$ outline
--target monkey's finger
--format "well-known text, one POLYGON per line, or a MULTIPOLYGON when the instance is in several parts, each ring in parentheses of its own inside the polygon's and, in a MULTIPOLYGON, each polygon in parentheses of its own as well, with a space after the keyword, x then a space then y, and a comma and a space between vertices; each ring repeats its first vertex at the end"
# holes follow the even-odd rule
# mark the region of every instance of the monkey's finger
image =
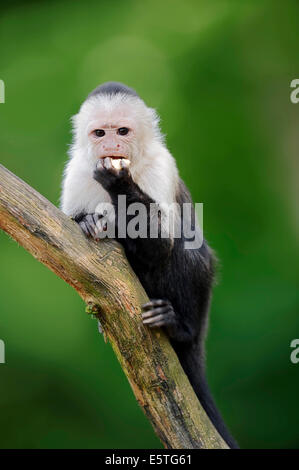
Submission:
POLYGON ((104 167, 108 170, 109 170, 113 169, 112 162, 110 157, 106 157, 105 159, 104 157, 104 167))
POLYGON ((89 223, 85 220, 85 224, 86 228, 89 233, 89 236, 92 238, 94 238, 94 233, 92 228, 89 223))
POLYGON ((143 305, 142 306, 143 309, 153 308, 153 307, 165 305, 167 302, 167 301, 160 299, 155 299, 151 300, 147 303, 143 305))
POLYGON ((104 216, 101 214, 96 213, 92 214, 92 215, 94 222, 94 224, 97 225, 97 222, 104 216))
POLYGON ((95 213, 93 214, 92 215, 93 221, 94 223, 95 239, 97 242, 99 239, 99 232, 101 231, 101 227, 100 223, 101 223, 100 221, 102 217, 102 215, 95 213))
POLYGON ((101 158, 100 158, 97 163, 96 168, 98 170, 102 170, 104 167, 104 162, 103 160, 105 159, 101 158))
POLYGON ((150 318, 155 317, 160 314, 165 314, 170 312, 169 307, 162 307, 156 309, 147 311, 144 313, 142 313, 142 317, 143 319, 147 319, 150 318))
POLYGON ((94 222, 93 216, 94 215, 88 214, 85 219, 85 223, 87 227, 93 238, 97 237, 96 236, 96 224, 94 222))
POLYGON ((163 314, 159 314, 161 315, 157 315, 143 320, 143 324, 151 324, 156 323, 163 320, 164 322, 165 320, 165 315, 163 314))
POLYGON ((166 325, 165 321, 161 321, 153 324, 147 325, 151 328, 156 328, 166 326, 166 325))
POLYGON ((174 324, 175 322, 173 315, 162 315, 158 317, 154 317, 152 322, 151 323, 147 323, 148 327, 153 328, 165 326, 170 326, 174 324))
POLYGON ((168 305, 171 304, 167 301, 159 299, 155 300, 152 300, 149 302, 141 306, 142 310, 148 310, 154 308, 158 306, 168 305))
POLYGON ((79 222, 79 225, 84 233, 87 237, 90 237, 91 235, 87 227, 87 226, 84 221, 80 221, 82 222, 79 222))

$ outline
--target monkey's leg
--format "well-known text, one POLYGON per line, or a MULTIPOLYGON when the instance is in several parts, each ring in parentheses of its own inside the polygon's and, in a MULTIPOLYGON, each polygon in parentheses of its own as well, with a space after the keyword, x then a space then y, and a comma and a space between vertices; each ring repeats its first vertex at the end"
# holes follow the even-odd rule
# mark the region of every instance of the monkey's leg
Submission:
POLYGON ((176 341, 185 342, 192 341, 192 336, 185 326, 181 325, 171 303, 167 300, 157 299, 159 300, 152 300, 146 304, 142 306, 142 314, 143 324, 148 326, 151 328, 166 327, 167 332, 171 339, 176 341))

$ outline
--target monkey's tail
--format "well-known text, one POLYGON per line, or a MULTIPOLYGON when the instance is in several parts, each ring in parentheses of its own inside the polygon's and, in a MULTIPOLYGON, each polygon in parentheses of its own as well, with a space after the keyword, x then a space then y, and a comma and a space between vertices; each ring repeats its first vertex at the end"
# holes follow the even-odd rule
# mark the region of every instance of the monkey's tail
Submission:
POLYGON ((211 421, 221 436, 227 444, 231 449, 240 449, 237 443, 231 435, 226 426, 220 413, 217 408, 215 403, 212 397, 204 372, 201 372, 198 377, 195 384, 191 382, 194 390, 202 406, 206 412, 211 421))

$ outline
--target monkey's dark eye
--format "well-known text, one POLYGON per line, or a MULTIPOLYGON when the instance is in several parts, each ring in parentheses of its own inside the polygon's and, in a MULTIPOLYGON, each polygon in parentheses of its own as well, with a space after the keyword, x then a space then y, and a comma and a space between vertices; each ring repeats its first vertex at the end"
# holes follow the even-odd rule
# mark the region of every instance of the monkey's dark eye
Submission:
POLYGON ((123 136, 128 134, 129 133, 129 129, 125 127, 121 127, 123 128, 119 128, 117 132, 118 134, 123 136))
POLYGON ((94 132, 94 134, 98 137, 103 137, 105 135, 105 131, 102 129, 96 129, 94 132))

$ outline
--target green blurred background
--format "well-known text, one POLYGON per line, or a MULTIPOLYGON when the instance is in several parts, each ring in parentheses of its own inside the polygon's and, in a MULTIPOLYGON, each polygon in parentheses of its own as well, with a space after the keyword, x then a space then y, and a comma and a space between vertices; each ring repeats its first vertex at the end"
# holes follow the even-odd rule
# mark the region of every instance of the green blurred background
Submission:
MULTIPOLYGON (((70 139, 70 119, 91 89, 106 80, 122 81, 136 89, 149 105, 158 108, 168 145, 176 158, 181 175, 190 188, 195 201, 204 203, 205 235, 221 260, 219 282, 214 294, 207 348, 208 376, 216 400, 232 432, 242 447, 274 448, 299 447, 298 417, 299 366, 290 362, 290 341, 299 336, 296 239, 299 227, 296 201, 299 106, 290 102, 290 81, 299 77, 298 3, 294 1, 185 1, 65 1, 11 2, 0 8, 0 77, 6 83, 6 103, 0 105, 0 162, 56 204, 59 200, 61 176, 70 139)), ((85 315, 83 302, 72 289, 1 232, 0 240, 0 338, 5 341, 7 364, 0 364, 0 448, 155 448, 162 447, 137 404, 125 377, 110 347, 97 332, 96 322, 85 315)))

